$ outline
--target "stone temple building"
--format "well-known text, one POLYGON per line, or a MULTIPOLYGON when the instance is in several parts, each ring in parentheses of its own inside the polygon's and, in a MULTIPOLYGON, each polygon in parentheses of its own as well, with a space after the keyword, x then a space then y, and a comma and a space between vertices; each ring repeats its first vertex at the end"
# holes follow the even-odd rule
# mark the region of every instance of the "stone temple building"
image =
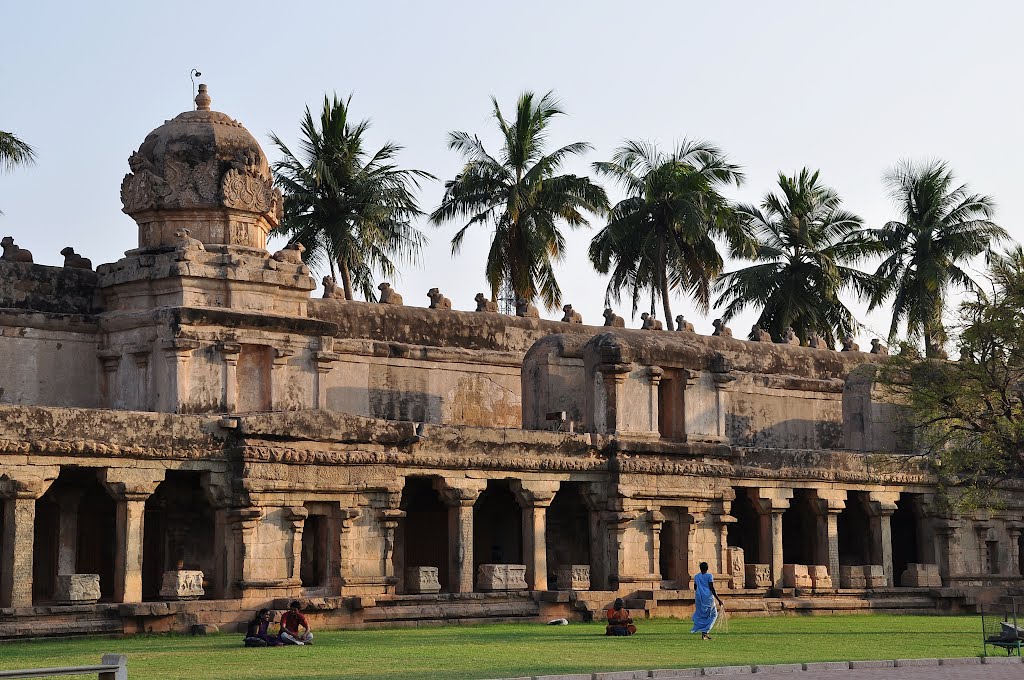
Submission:
MULTIPOLYGON (((687 615, 692 605, 691 578, 706 560, 733 612, 935 611, 971 608, 979 588, 1022 586, 1024 489, 1007 491, 1000 510, 950 516, 935 501, 936 482, 912 454, 914 437, 873 377, 880 356, 655 330, 581 324, 449 308, 438 290, 420 306, 310 298, 315 284, 296 247, 268 254, 267 233, 280 222, 282 201, 259 143, 238 121, 213 110, 203 86, 196 107, 154 129, 131 156, 121 190, 124 211, 138 224, 138 243, 120 261, 96 266, 69 248, 63 268, 33 264, 31 254, 5 238, 0 277, 0 637, 235 626, 257 608, 299 598, 316 627, 592 616, 618 594, 647 615, 687 615)), ((455 292, 455 306, 473 307, 472 292, 455 292)))

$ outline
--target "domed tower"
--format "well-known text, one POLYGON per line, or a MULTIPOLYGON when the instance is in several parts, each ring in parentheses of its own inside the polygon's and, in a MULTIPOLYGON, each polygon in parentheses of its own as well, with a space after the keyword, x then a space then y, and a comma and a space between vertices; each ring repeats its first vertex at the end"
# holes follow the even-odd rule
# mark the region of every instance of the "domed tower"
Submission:
POLYGON ((177 244, 175 233, 182 227, 189 229, 192 237, 207 245, 230 245, 265 249, 268 232, 281 221, 282 194, 275 187, 266 157, 257 141, 241 124, 223 113, 211 110, 211 99, 204 83, 196 99, 197 110, 184 112, 149 133, 139 148, 129 159, 131 172, 125 176, 121 188, 123 211, 135 220, 139 228, 139 248, 177 244))

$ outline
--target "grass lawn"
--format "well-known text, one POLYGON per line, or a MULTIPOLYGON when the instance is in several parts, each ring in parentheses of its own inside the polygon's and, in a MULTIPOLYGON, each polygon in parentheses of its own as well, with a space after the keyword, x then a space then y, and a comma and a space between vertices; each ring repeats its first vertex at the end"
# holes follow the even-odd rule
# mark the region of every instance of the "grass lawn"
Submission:
POLYGON ((296 680, 335 678, 400 678, 477 679, 595 671, 811 661, 976 656, 981 652, 980 620, 976 617, 940 617, 869 615, 734 619, 708 643, 689 633, 689 621, 666 619, 640 621, 638 634, 628 638, 604 638, 602 624, 571 624, 565 627, 538 624, 510 624, 403 629, 317 632, 315 646, 253 649, 242 648, 240 635, 184 636, 140 636, 122 639, 78 639, 0 644, 0 669, 96 664, 103 652, 128 654, 130 678, 152 680, 199 677, 210 680, 269 677, 296 680))

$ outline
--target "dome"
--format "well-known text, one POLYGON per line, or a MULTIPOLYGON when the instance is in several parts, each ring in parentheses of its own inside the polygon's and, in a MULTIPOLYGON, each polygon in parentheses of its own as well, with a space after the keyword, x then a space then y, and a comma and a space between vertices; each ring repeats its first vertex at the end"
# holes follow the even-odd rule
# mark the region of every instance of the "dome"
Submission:
POLYGON ((245 127, 225 114, 211 110, 206 85, 200 85, 196 100, 197 110, 184 112, 149 133, 139 148, 129 159, 131 171, 122 181, 121 194, 124 212, 135 219, 139 226, 139 246, 146 247, 175 244, 175 232, 183 227, 205 244, 242 246, 264 248, 268 231, 279 224, 282 204, 280 192, 275 188, 266 156, 256 140, 245 127))

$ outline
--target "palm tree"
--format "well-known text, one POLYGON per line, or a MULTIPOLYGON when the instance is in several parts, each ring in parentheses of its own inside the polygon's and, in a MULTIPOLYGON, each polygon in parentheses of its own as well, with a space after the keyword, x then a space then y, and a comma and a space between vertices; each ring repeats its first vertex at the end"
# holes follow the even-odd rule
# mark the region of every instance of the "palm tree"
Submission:
POLYGON ((938 356, 946 339, 942 318, 947 292, 951 286, 976 292, 980 288, 961 267, 965 261, 988 250, 993 243, 1008 237, 1007 232, 991 220, 995 207, 992 197, 969 193, 966 185, 957 185, 954 174, 943 161, 934 161, 921 165, 905 161, 886 174, 884 180, 901 214, 900 220, 894 220, 869 233, 886 255, 875 274, 884 284, 871 298, 869 310, 881 306, 890 296, 894 295, 889 340, 893 341, 901 324, 906 323, 908 341, 918 341, 923 338, 927 356, 938 356))
MULTIPOLYGON (((7 171, 12 171, 18 166, 31 165, 35 160, 35 149, 10 132, 0 131, 0 169, 7 171)), ((0 215, 4 214, 0 210, 0 215)))
POLYGON ((853 333, 858 324, 850 311, 839 298, 839 293, 850 288, 859 296, 868 297, 878 287, 875 277, 848 266, 872 254, 877 250, 863 233, 861 218, 841 208, 841 199, 834 190, 819 182, 819 173, 804 168, 795 176, 778 175, 780 194, 768 193, 759 208, 751 205, 738 206, 740 213, 756 233, 757 245, 753 259, 757 264, 726 274, 715 285, 720 294, 715 305, 726 305, 722 318, 729 320, 750 305, 762 308, 757 324, 778 339, 788 327, 792 327, 803 342, 815 332, 830 346, 853 333))
POLYGON ((506 120, 496 99, 492 97, 493 116, 502 134, 503 147, 497 158, 488 153, 477 135, 457 131, 449 133, 449 148, 462 154, 467 161, 456 177, 445 184, 445 193, 440 205, 429 218, 436 226, 450 220, 468 219, 451 240, 452 254, 458 252, 468 229, 476 224, 492 226, 494 230, 486 262, 485 274, 495 302, 502 287, 510 289, 513 297, 533 301, 539 296, 550 310, 561 305, 561 293, 552 265, 564 256, 565 239, 557 224, 562 221, 572 229, 589 224, 582 211, 601 212, 607 207, 607 198, 603 189, 586 178, 570 174, 557 174, 566 160, 592 148, 586 142, 575 142, 545 154, 550 120, 563 112, 551 91, 538 100, 532 92, 525 92, 518 99, 514 120, 506 120))
POLYGON ((642 292, 649 290, 653 307, 655 298, 661 298, 667 330, 673 330, 670 296, 672 291, 680 290, 694 297, 700 309, 705 312, 710 308, 711 282, 722 272, 724 264, 715 241, 715 236, 724 236, 737 251, 749 245, 749 236, 730 203, 718 191, 726 185, 740 185, 743 178, 738 166, 730 164, 719 149, 705 142, 685 140, 668 154, 662 152, 652 143, 628 141, 616 151, 610 162, 600 162, 592 165, 597 173, 613 179, 625 189, 627 196, 612 208, 606 226, 591 240, 589 259, 600 274, 611 272, 605 301, 620 300, 623 289, 630 293, 634 315, 642 292))
POLYGON ((276 134, 269 135, 284 157, 273 164, 276 181, 284 193, 284 219, 275 233, 283 234, 306 247, 304 258, 314 266, 328 265, 333 273, 338 267, 346 299, 353 299, 356 288, 368 300, 376 300, 373 274, 375 270, 388 279, 396 273, 396 260, 416 261, 426 238, 412 224, 412 219, 421 214, 414 193, 422 179, 434 179, 424 171, 398 168, 393 161, 402 147, 390 142, 371 155, 365 149, 365 134, 370 125, 367 119, 353 124, 348 119, 351 96, 342 101, 336 95, 330 99, 325 97, 319 121, 315 121, 308 106, 301 124, 300 156, 295 155, 276 134))

